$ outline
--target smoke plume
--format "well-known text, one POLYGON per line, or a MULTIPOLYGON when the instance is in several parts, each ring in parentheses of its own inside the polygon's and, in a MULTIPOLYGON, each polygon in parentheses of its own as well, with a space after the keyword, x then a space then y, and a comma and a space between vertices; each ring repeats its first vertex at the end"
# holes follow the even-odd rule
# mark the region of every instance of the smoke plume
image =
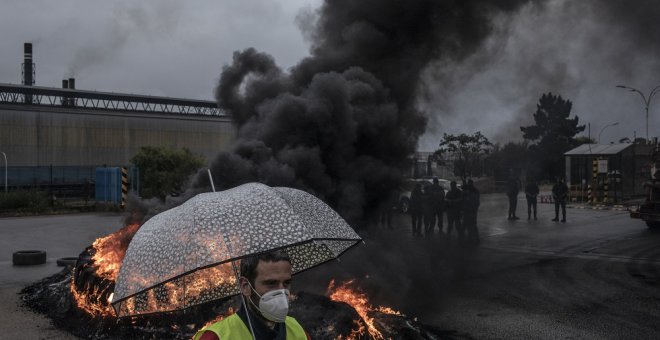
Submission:
MULTIPOLYGON (((532 114, 541 95, 550 92, 562 95, 574 103, 572 114, 578 114, 581 123, 591 122, 592 138, 606 124, 619 121, 621 125, 605 131, 603 138, 606 143, 626 137, 633 139, 634 130, 640 135, 644 128, 643 104, 640 97, 615 87, 620 84, 634 87, 646 93, 659 83, 657 75, 660 70, 660 41, 656 38, 659 24, 660 4, 654 1, 629 2, 620 0, 606 1, 587 0, 578 2, 567 0, 529 1, 514 12, 497 14, 492 21, 494 29, 475 53, 457 62, 432 62, 423 77, 426 85, 420 106, 431 113, 427 133, 420 143, 420 149, 433 150, 437 147, 443 132, 456 134, 479 131, 495 142, 518 141, 523 138, 518 127, 533 124, 532 114)), ((658 106, 651 105, 649 126, 651 136, 658 135, 658 106)))
MULTIPOLYGON (((526 1, 423 1, 380 0, 358 1, 343 0, 325 2, 316 13, 302 13, 298 20, 302 27, 311 27, 313 31, 303 33, 311 42, 310 56, 287 71, 281 70, 270 55, 251 48, 234 53, 232 64, 224 67, 215 94, 220 107, 232 116, 237 129, 237 137, 229 152, 221 153, 212 163, 212 171, 217 187, 228 188, 247 182, 256 181, 275 186, 290 186, 311 192, 325 200, 351 222, 363 221, 367 213, 378 208, 380 200, 392 190, 406 171, 409 158, 416 149, 419 137, 425 130, 427 115, 417 107, 421 75, 431 61, 451 61, 460 60, 472 54, 490 33, 495 14, 513 10, 526 1)), ((195 187, 209 187, 206 175, 202 174, 196 179, 195 187)))

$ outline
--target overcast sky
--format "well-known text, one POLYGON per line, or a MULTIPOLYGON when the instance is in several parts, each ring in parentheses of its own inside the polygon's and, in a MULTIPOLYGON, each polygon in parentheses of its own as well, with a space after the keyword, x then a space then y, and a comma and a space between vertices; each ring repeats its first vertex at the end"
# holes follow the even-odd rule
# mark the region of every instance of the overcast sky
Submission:
MULTIPOLYGON (((435 149, 443 132, 456 133, 481 131, 493 141, 521 141, 520 125, 530 125, 537 100, 543 93, 554 92, 573 102, 573 111, 584 124, 591 122, 591 136, 596 138, 603 127, 611 123, 620 122, 602 132, 601 142, 617 141, 625 137, 645 137, 644 107, 640 96, 615 87, 618 83, 634 87, 647 93, 660 83, 660 45, 658 21, 660 2, 653 0, 639 0, 632 6, 621 0, 549 0, 541 3, 531 2, 513 15, 495 18, 493 33, 478 52, 460 63, 437 62, 428 71, 424 83, 427 95, 419 99, 420 106, 429 114, 430 120, 426 135, 420 141, 420 150, 435 149)), ((252 47, 272 55, 280 66, 288 68, 307 55, 308 45, 295 19, 300 11, 317 8, 321 0, 245 0, 201 1, 156 0, 142 1, 50 0, 0 0, 0 30, 4 33, 0 42, 0 82, 19 84, 24 42, 33 42, 37 86, 60 87, 62 78, 75 77, 77 88, 81 89, 212 100, 212 93, 223 65, 230 62, 234 51, 252 47)), ((660 94, 651 104, 649 126, 650 136, 660 136, 660 94)))

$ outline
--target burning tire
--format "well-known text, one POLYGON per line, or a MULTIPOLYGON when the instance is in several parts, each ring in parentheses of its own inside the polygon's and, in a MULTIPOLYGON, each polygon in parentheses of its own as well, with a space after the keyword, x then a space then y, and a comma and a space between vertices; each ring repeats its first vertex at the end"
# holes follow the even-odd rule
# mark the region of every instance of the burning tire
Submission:
POLYGON ((46 251, 32 250, 25 250, 21 251, 13 252, 13 265, 32 265, 45 264, 47 257, 46 251))
POLYGON ((65 267, 63 266, 73 267, 75 266, 78 259, 77 257, 62 257, 64 258, 59 258, 56 262, 58 266, 60 266, 65 267))

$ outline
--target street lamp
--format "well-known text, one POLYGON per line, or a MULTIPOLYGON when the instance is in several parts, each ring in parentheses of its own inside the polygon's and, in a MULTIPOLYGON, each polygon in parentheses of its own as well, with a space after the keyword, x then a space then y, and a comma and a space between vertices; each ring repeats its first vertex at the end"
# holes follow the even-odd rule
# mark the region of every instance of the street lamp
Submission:
POLYGON ((648 129, 648 124, 649 110, 650 102, 653 96, 659 92, 660 92, 660 85, 652 89, 648 97, 645 96, 641 91, 634 88, 623 85, 618 85, 615 87, 626 89, 632 92, 637 92, 642 98, 645 105, 646 117, 646 136, 647 142, 649 138, 648 129))
POLYGON ((5 166, 5 195, 6 195, 8 191, 7 186, 7 158, 5 153, 3 151, 2 153, 4 158, 5 166))
POLYGON ((608 127, 615 126, 619 124, 619 122, 615 122, 610 124, 609 124, 603 127, 600 131, 598 137, 598 144, 600 144, 600 137, 603 131, 608 127))

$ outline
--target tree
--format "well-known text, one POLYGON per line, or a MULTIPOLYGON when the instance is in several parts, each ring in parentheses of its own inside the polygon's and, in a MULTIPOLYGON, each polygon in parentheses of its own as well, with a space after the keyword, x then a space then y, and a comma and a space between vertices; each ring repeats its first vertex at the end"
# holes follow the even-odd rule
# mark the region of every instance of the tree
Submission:
POLYGON ((147 146, 141 148, 137 154, 131 158, 131 162, 139 167, 140 187, 140 195, 145 198, 157 197, 164 200, 167 195, 180 192, 183 185, 192 174, 205 164, 204 159, 200 156, 194 154, 186 148, 179 150, 163 147, 153 147, 147 146))
POLYGON ((439 149, 435 153, 437 159, 442 159, 443 157, 454 156, 454 174, 458 176, 465 182, 468 176, 473 175, 476 169, 481 170, 481 160, 483 155, 487 154, 493 144, 484 136, 479 131, 472 135, 463 134, 455 135, 444 133, 439 149))
POLYGON ((585 130, 585 125, 578 125, 579 119, 577 115, 573 118, 569 118, 572 107, 571 101, 564 99, 560 96, 550 93, 542 95, 537 105, 537 109, 534 115, 535 125, 520 127, 524 139, 530 141, 530 160, 542 178, 553 180, 557 176, 562 176, 564 172, 564 153, 575 147, 579 144, 575 137, 579 133, 585 130))
POLYGON ((524 168, 527 172, 529 177, 535 175, 528 172, 528 144, 525 140, 520 142, 509 142, 503 145, 495 144, 485 161, 490 174, 497 180, 506 180, 510 170, 512 169, 517 173, 524 168))

